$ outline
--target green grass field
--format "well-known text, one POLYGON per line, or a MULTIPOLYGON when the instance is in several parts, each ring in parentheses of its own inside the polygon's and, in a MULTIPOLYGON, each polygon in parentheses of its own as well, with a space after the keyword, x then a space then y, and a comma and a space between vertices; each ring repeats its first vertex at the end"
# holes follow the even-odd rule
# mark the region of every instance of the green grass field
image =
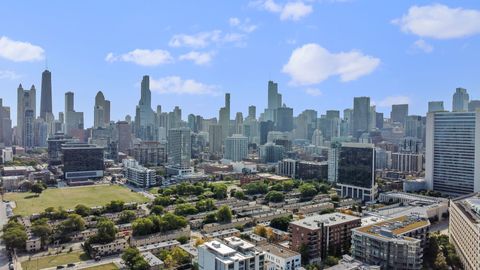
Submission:
POLYGON ((74 252, 59 254, 58 255, 42 257, 38 258, 34 258, 28 261, 25 261, 21 263, 23 270, 37 270, 46 268, 55 267, 59 265, 64 265, 71 263, 77 263, 81 261, 89 260, 90 258, 84 252, 77 251, 79 252, 74 252))
POLYGON ((123 187, 115 185, 100 185, 96 186, 91 186, 53 189, 47 189, 41 193, 39 197, 32 193, 5 193, 5 200, 11 201, 15 201, 17 206, 14 210, 14 213, 20 215, 30 215, 30 214, 43 212, 48 207, 57 207, 61 206, 67 209, 72 209, 78 204, 83 204, 90 207, 97 206, 102 206, 113 200, 121 200, 125 202, 146 202, 149 200, 140 194, 123 187))
POLYGON ((120 269, 113 263, 107 263, 109 264, 105 264, 92 267, 84 268, 80 269, 83 270, 115 270, 120 269))

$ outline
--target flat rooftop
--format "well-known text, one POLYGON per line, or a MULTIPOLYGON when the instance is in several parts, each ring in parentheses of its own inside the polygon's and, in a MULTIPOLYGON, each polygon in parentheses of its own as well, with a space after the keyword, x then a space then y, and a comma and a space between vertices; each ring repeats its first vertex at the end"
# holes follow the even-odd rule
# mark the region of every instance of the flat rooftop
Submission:
POLYGON ((324 226, 331 226, 357 220, 361 218, 353 216, 340 213, 329 213, 331 214, 317 215, 313 215, 297 221, 291 222, 291 224, 307 228, 313 230, 321 228, 321 225, 324 224, 324 226))
POLYGON ((296 252, 279 245, 273 244, 265 244, 258 247, 262 250, 262 251, 270 253, 278 257, 285 258, 285 259, 290 258, 296 256, 300 256, 300 253, 296 252))
POLYGON ((408 232, 419 229, 426 226, 430 225, 428 219, 419 216, 411 215, 409 216, 404 216, 388 220, 387 220, 358 228, 354 230, 376 236, 387 238, 392 238, 399 237, 408 232))
POLYGON ((236 250, 233 249, 219 241, 215 240, 212 241, 204 243, 205 246, 210 249, 223 256, 227 256, 232 255, 236 253, 236 250))
POLYGON ((468 219, 473 223, 477 224, 478 227, 480 224, 480 193, 474 193, 476 194, 472 194, 465 196, 463 196, 452 201, 452 203, 453 203, 459 207, 459 208, 468 219))

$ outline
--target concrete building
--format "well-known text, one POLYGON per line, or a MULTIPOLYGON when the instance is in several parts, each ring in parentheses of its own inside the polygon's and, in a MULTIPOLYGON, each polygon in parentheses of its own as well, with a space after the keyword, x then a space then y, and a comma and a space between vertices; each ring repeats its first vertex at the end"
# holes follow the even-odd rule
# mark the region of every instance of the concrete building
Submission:
POLYGON ((365 132, 369 131, 370 113, 370 97, 354 97, 353 120, 353 133, 354 137, 358 137, 365 132))
POLYGON ((243 159, 247 158, 248 154, 248 138, 240 134, 233 134, 233 135, 225 139, 225 153, 224 158, 230 160, 234 162, 242 161, 243 159))
POLYGON ((301 254, 276 244, 265 244, 257 247, 265 253, 265 261, 266 269, 271 270, 291 270, 300 269, 301 265, 301 254))
POLYGON ((393 104, 390 116, 392 122, 397 122, 402 124, 403 125, 407 116, 408 116, 408 104, 393 104))
POLYGON ((463 269, 468 270, 480 269, 480 200, 480 193, 474 193, 452 200, 450 204, 450 214, 449 231, 450 241, 455 247, 457 253, 463 265, 463 269))
POLYGON ((470 100, 469 104, 468 105, 468 111, 473 112, 480 108, 480 100, 470 100))
POLYGON ((67 135, 71 135, 72 136, 78 132, 79 130, 83 131, 84 127, 84 117, 83 112, 77 112, 75 111, 74 102, 74 93, 72 92, 68 92, 66 93, 65 94, 65 130, 67 135))
POLYGON ((47 121, 49 117, 49 115, 53 116, 52 105, 52 90, 51 73, 48 69, 42 72, 41 98, 40 111, 40 116, 43 120, 47 121))
POLYGON ((126 154, 128 151, 132 146, 132 128, 130 124, 126 121, 118 121, 116 124, 117 133, 118 139, 118 151, 126 154))
POLYGON ((260 146, 260 158, 263 163, 275 163, 283 159, 285 150, 283 146, 280 146, 275 144, 271 142, 269 142, 265 144, 260 146))
POLYGON ((150 83, 149 76, 143 76, 141 84, 141 97, 139 102, 136 108, 135 123, 135 133, 136 137, 144 141, 156 141, 158 134, 155 121, 155 113, 152 108, 151 103, 151 98, 150 83))
POLYGON ((124 159, 123 161, 124 171, 124 175, 128 183, 132 184, 137 187, 148 188, 157 185, 156 176, 156 171, 151 169, 146 168, 140 165, 136 160, 132 159, 124 159))
POLYGON ((384 270, 390 269, 397 270, 420 270, 423 266, 423 251, 429 231, 430 223, 427 219, 413 215, 388 220, 354 229, 352 231, 352 257, 362 262, 372 265, 378 265, 384 270))
POLYGON ((225 103, 224 107, 221 108, 219 112, 219 125, 221 126, 222 130, 222 141, 230 135, 230 93, 226 93, 225 96, 225 103))
POLYGON ((167 148, 165 143, 154 141, 142 141, 142 142, 134 144, 132 148, 129 151, 129 155, 139 162, 140 165, 149 166, 157 166, 163 164, 167 161, 167 148))
POLYGON ((480 145, 480 111, 475 112, 446 112, 428 113, 427 118, 426 148, 425 157, 425 178, 428 184, 428 188, 437 191, 455 196, 468 194, 474 192, 480 191, 480 148, 476 146, 480 145))
POLYGON ((33 122, 36 117, 36 90, 34 84, 29 90, 23 89, 21 83, 17 89, 17 123, 16 138, 17 144, 21 145, 26 148, 30 148, 34 146, 33 122))
POLYGON ((334 253, 342 254, 348 252, 351 240, 351 229, 361 226, 361 219, 357 217, 352 216, 339 213, 334 213, 330 214, 309 216, 300 220, 291 222, 289 226, 289 231, 291 235, 290 246, 291 250, 300 251, 303 246, 307 246, 309 251, 309 263, 317 263, 326 258, 327 254, 334 253))
POLYGON ((391 153, 391 168, 396 171, 409 173, 416 172, 422 172, 423 170, 423 154, 407 153, 391 153))
POLYGON ((95 98, 94 115, 94 128, 103 128, 107 127, 110 123, 110 101, 105 99, 104 95, 102 91, 99 91, 96 96, 95 98))
POLYGON ((452 103, 452 111, 455 112, 464 112, 468 111, 469 97, 469 95, 466 89, 462 88, 456 88, 456 91, 453 96, 452 103))
POLYGON ((104 160, 104 148, 89 144, 79 143, 72 143, 74 142, 62 145, 62 154, 64 179, 68 181, 71 184, 80 183, 90 179, 100 178, 104 176, 104 171, 105 167, 104 160))
POLYGON ((223 139, 222 130, 222 126, 217 124, 214 124, 210 125, 208 130, 209 136, 209 152, 213 154, 217 153, 217 154, 222 152, 222 143, 223 139))
POLYGON ((445 111, 444 106, 444 102, 442 101, 432 101, 428 102, 428 112, 441 112, 445 111))
POLYGON ((297 163, 298 161, 291 159, 284 159, 278 162, 276 170, 277 174, 288 177, 295 178, 296 174, 297 167, 297 163))
POLYGON ((254 245, 237 237, 225 238, 223 242, 216 240, 210 241, 198 246, 198 265, 200 270, 222 269, 229 270, 239 270, 243 269, 258 270, 264 269, 265 263, 265 254, 257 249, 256 249, 254 245))
POLYGON ((191 164, 190 165, 191 155, 191 132, 189 128, 178 128, 176 129, 170 129, 168 132, 168 160, 169 164, 175 166, 185 168, 189 168, 191 164))

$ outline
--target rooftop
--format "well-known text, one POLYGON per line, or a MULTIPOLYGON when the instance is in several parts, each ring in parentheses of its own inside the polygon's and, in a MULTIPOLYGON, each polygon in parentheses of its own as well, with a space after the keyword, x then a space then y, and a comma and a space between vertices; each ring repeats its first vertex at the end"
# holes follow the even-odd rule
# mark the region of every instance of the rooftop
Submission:
POLYGON ((460 197, 452 201, 452 203, 456 204, 464 214, 472 223, 477 223, 475 224, 480 225, 480 193, 476 193, 472 195, 472 194, 465 196, 460 197))
POLYGON ((404 216, 376 223, 358 228, 354 229, 363 233, 367 233, 376 236, 387 238, 394 238, 403 236, 405 233, 419 229, 431 225, 427 218, 423 218, 417 215, 411 215, 409 216, 404 216))
POLYGON ((215 240, 212 241, 204 243, 205 246, 210 249, 223 256, 227 256, 236 253, 236 251, 219 241, 215 240))
POLYGON ((353 221, 358 220, 361 218, 353 216, 340 213, 329 213, 331 214, 317 215, 313 215, 297 221, 291 222, 291 224, 307 228, 314 230, 315 229, 321 228, 322 224, 325 226, 331 226, 344 223, 353 221))
POLYGON ((286 258, 290 258, 296 256, 300 256, 300 253, 293 251, 282 246, 281 246, 274 244, 265 244, 258 247, 265 252, 271 253, 272 254, 278 257, 286 258))

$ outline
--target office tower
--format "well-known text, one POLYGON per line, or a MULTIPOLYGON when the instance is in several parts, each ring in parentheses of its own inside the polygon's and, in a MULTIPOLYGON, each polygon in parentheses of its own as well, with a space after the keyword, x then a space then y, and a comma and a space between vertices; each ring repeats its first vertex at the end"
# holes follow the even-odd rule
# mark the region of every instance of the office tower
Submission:
POLYGON ((318 146, 323 146, 324 140, 324 138, 321 131, 318 129, 316 129, 313 134, 312 137, 311 141, 313 145, 318 146))
POLYGON ((362 134, 366 132, 368 132, 370 116, 370 98, 368 97, 356 97, 354 98, 353 121, 353 135, 358 138, 362 134))
POLYGON ((471 100, 468 105, 468 111, 472 112, 477 110, 476 109, 480 108, 480 100, 471 100))
POLYGON ((404 216, 357 228, 352 229, 352 257, 362 262, 373 265, 380 266, 380 269, 394 269, 417 270, 423 269, 423 259, 425 243, 427 242, 427 235, 429 234, 430 222, 426 219, 413 214, 408 216, 404 216))
POLYGON ((233 135, 225 139, 225 153, 224 158, 235 162, 241 161, 246 158, 247 158, 248 154, 248 138, 240 134, 233 134, 233 135))
POLYGON ((372 201, 376 198, 377 188, 375 181, 375 150, 374 145, 370 144, 354 143, 342 143, 339 156, 338 165, 338 179, 337 183, 339 190, 340 197, 347 197, 356 199, 360 199, 363 201, 372 201))
POLYGON ((480 245, 478 244, 480 241, 480 193, 475 193, 468 196, 464 196, 453 200, 450 203, 449 211, 450 215, 449 222, 449 241, 454 245, 456 252, 460 258, 464 270, 471 270, 480 269, 480 245))
POLYGON ((209 132, 208 130, 209 136, 209 151, 211 154, 220 153, 222 152, 222 143, 223 139, 222 126, 217 124, 213 124, 209 126, 209 132))
POLYGON ((51 76, 51 72, 47 70, 45 70, 42 74, 41 96, 40 117, 46 121, 47 121, 47 115, 49 114, 53 114, 52 109, 52 89, 51 76))
POLYGON ((269 81, 268 84, 268 109, 276 109, 282 106, 282 95, 278 93, 278 84, 272 81, 269 81))
POLYGON ((443 101, 432 101, 428 102, 428 112, 440 112, 445 111, 444 109, 444 105, 443 101))
POLYGON ((95 97, 94 116, 94 128, 103 128, 107 127, 110 123, 110 101, 105 99, 104 94, 100 90, 95 97))
POLYGON ((104 148, 89 144, 70 142, 62 145, 62 154, 64 179, 68 181, 69 185, 76 184, 79 182, 84 182, 94 178, 100 178, 104 176, 104 171, 105 167, 104 162, 104 148))
POLYGON ((411 115, 406 117, 405 122, 405 136, 408 137, 413 137, 422 140, 425 134, 425 126, 422 117, 417 115, 411 115))
POLYGON ((333 138, 340 136, 340 112, 336 110, 327 110, 326 115, 322 115, 321 119, 316 120, 318 121, 318 125, 323 135, 326 140, 330 140, 333 138))
POLYGON ((452 111, 455 112, 463 112, 468 111, 469 95, 466 89, 462 88, 456 88, 456 91, 453 96, 452 105, 452 111))
POLYGON ((340 132, 341 136, 345 137, 348 136, 352 135, 353 127, 353 110, 351 109, 345 109, 343 112, 343 118, 341 122, 340 132))
POLYGON ((119 121, 116 123, 118 138, 118 151, 126 154, 128 151, 132 146, 132 129, 130 124, 126 121, 119 121))
POLYGON ((12 122, 10 116, 10 107, 7 107, 3 106, 3 101, 0 97, 0 144, 3 144, 3 146, 11 146, 12 144, 12 122))
POLYGON ((269 142, 265 144, 260 146, 259 153, 260 158, 263 163, 275 163, 283 159, 284 157, 285 151, 285 147, 276 144, 272 142, 269 142))
POLYGON ((285 106, 276 109, 274 115, 275 121, 275 128, 277 131, 288 132, 293 130, 293 109, 285 106))
POLYGON ((236 134, 243 134, 243 114, 241 112, 237 112, 236 114, 235 121, 235 130, 236 134))
POLYGON ((73 142, 74 140, 70 137, 65 135, 65 134, 60 133, 58 134, 54 134, 53 136, 49 137, 47 142, 48 146, 48 164, 52 166, 54 166, 62 164, 62 145, 63 145, 69 142, 73 142))
POLYGON ((153 141, 142 141, 134 144, 132 148, 128 151, 129 155, 139 162, 139 164, 146 166, 156 166, 163 165, 167 161, 167 157, 166 144, 161 142, 153 141))
POLYGON ((372 106, 370 106, 369 121, 368 130, 370 131, 374 131, 376 128, 376 106, 374 105, 372 106))
POLYGON ((393 107, 392 108, 390 116, 392 122, 397 122, 402 124, 403 126, 406 117, 408 116, 408 104, 395 104, 391 106, 393 107))
POLYGON ((383 128, 384 118, 384 114, 382 113, 377 112, 376 114, 375 123, 376 123, 375 125, 377 129, 381 129, 383 128))
POLYGON ((290 248, 295 251, 300 252, 305 249, 308 250, 308 258, 307 258, 309 264, 317 264, 324 260, 330 254, 343 254, 348 253, 352 237, 352 229, 361 226, 361 218, 340 213, 332 213, 321 215, 312 215, 300 220, 290 222, 289 226, 290 238, 290 248))
POLYGON ((340 155, 341 148, 341 144, 338 142, 332 142, 328 150, 328 181, 331 183, 336 183, 338 180, 338 166, 340 155))
POLYGON ((83 112, 77 112, 75 111, 74 102, 74 93, 72 92, 67 92, 65 95, 65 130, 67 135, 71 135, 76 134, 77 138, 79 136, 78 133, 84 129, 84 117, 83 112))
POLYGON ((157 131, 155 123, 155 113, 151 106, 151 93, 150 89, 149 76, 144 75, 142 79, 141 86, 141 97, 139 103, 136 108, 135 123, 135 133, 136 137, 142 140, 147 141, 154 141, 157 137, 157 131))
POLYGON ((33 122, 36 117, 36 90, 33 84, 30 90, 24 90, 21 83, 17 89, 17 123, 16 138, 17 144, 21 145, 25 147, 33 147, 33 122), (25 141, 25 133, 28 137, 25 141), (28 117, 28 123, 26 120, 28 117))
POLYGON ((222 138, 224 139, 229 136, 230 130, 230 93, 226 93, 225 96, 225 106, 220 109, 219 114, 219 124, 221 125, 222 129, 222 138))
POLYGON ((259 123, 259 131, 260 141, 260 145, 262 145, 266 143, 268 138, 268 134, 269 132, 274 130, 274 122, 272 121, 263 121, 259 123))
POLYGON ((193 114, 189 114, 187 117, 187 124, 190 129, 193 133, 197 133, 198 131, 196 120, 196 116, 193 114))
POLYGON ((201 270, 224 269, 238 269, 261 270, 265 269, 265 254, 262 252, 257 250, 254 244, 248 242, 237 237, 224 238, 225 243, 218 240, 213 240, 198 246, 198 269, 201 270))
POLYGON ((256 120, 256 106, 251 105, 251 106, 248 107, 248 115, 247 119, 250 120, 256 120))
POLYGON ((438 112, 427 114, 426 139, 426 153, 425 157, 426 163, 426 171, 425 178, 430 189, 455 196, 480 191, 480 151, 477 150, 480 143, 480 135, 478 132, 480 129, 480 112, 438 112))
POLYGON ((156 177, 156 171, 142 166, 136 160, 132 159, 124 159, 122 163, 123 163, 123 168, 124 175, 128 183, 133 185, 137 187, 145 188, 149 188, 157 184, 156 177))
POLYGON ((183 168, 190 168, 191 150, 191 132, 189 128, 177 128, 168 130, 168 158, 170 165, 183 168))
POLYGON ((40 147, 44 148, 47 147, 47 143, 49 127, 48 123, 42 118, 38 117, 35 121, 34 119, 34 146, 36 147, 40 147))

